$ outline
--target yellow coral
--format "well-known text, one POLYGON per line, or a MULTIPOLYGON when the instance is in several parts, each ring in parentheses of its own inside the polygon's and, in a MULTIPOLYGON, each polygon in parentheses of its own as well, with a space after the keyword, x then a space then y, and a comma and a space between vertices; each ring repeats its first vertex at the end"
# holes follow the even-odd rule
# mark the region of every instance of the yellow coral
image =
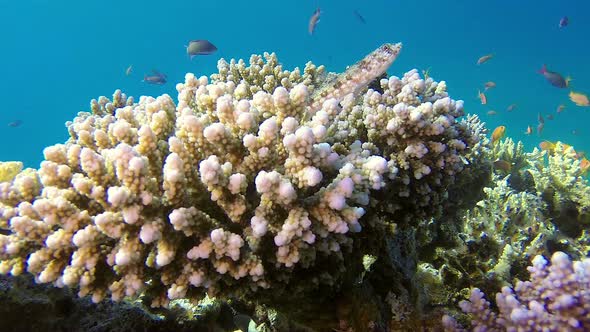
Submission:
POLYGON ((16 175, 20 172, 21 172, 23 168, 23 163, 21 162, 15 161, 12 161, 8 162, 0 162, 0 182, 5 182, 13 180, 16 175))

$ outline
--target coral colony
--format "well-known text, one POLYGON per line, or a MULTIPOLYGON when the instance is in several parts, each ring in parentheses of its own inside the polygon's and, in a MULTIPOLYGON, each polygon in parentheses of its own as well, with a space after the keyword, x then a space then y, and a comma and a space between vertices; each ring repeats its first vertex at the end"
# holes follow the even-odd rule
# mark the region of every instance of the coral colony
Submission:
MULTIPOLYGON (((455 284, 441 287, 450 271, 492 271, 502 281, 510 280, 510 270, 503 265, 517 260, 505 252, 521 252, 534 236, 489 238, 498 242, 489 253, 492 267, 458 266, 451 256, 462 251, 433 252, 433 264, 417 264, 416 252, 445 230, 458 239, 457 232, 465 233, 465 244, 488 249, 481 234, 492 229, 489 223, 477 226, 484 216, 497 215, 485 209, 485 200, 477 204, 482 208, 460 219, 469 224, 451 233, 453 223, 432 222, 459 212, 468 201, 484 197, 463 198, 469 190, 480 193, 490 173, 490 158, 518 159, 523 153, 503 142, 494 146, 515 153, 507 156, 491 150, 484 126, 476 116, 463 117, 463 102, 449 98, 445 82, 421 77, 415 69, 399 77, 384 75, 401 50, 401 44, 385 44, 339 75, 325 73, 325 67, 307 63, 304 69, 285 70, 274 54, 252 55, 248 66, 243 60, 219 61, 217 73, 208 78, 187 74, 184 83, 177 84, 178 104, 169 95, 139 98, 139 103, 117 90, 111 100, 104 97, 91 101, 91 112, 82 112, 67 126, 70 137, 66 143, 46 147, 40 169, 14 170, 14 165, 4 164, 0 187, 0 228, 8 231, 0 237, 0 274, 33 273, 37 282, 78 289, 78 296, 90 296, 95 303, 107 298, 117 301, 145 296, 152 307, 168 306, 172 300, 185 299, 196 303, 207 296, 223 299, 236 298, 271 305, 284 304, 285 294, 293 301, 313 298, 314 302, 328 299, 347 285, 372 282, 380 278, 391 284, 381 298, 419 307, 436 296, 419 292, 431 285, 452 293, 470 285, 455 284), (384 279, 372 270, 404 280, 384 279), (419 300, 408 300, 407 294, 422 294, 419 300)), ((470 302, 461 305, 466 312, 489 311, 479 291, 473 291, 470 302)), ((546 207, 539 196, 514 196, 517 203, 530 202, 546 207)), ((567 257, 557 255, 552 260, 553 266, 567 268, 567 257)), ((505 307, 518 305, 505 290, 505 307)), ((444 316, 447 328, 460 328, 452 318, 444 316)), ((361 324, 360 331, 380 319, 378 315, 361 324)), ((487 323, 494 327, 506 320, 500 315, 487 323)), ((484 193, 497 201, 498 190, 490 188, 484 193)), ((576 299, 562 298, 559 303, 574 307, 576 299)), ((495 175, 499 189, 511 190, 495 175)), ((519 233, 523 227, 507 227, 507 232, 519 233)), ((547 172, 537 164, 535 177, 547 172)), ((534 264, 546 276, 540 258, 534 264)), ((543 191, 548 185, 539 180, 536 185, 543 191)), ((587 271, 575 263, 573 272, 587 271)), ((576 328, 583 322, 567 321, 576 328)), ((525 220, 541 219, 534 214, 525 220)))

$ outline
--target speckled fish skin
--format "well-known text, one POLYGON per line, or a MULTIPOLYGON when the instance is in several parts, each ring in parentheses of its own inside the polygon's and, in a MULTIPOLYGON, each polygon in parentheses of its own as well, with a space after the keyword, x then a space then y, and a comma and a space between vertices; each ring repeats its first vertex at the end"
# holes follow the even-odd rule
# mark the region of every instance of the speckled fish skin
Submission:
POLYGON ((310 111, 313 113, 320 109, 323 103, 327 100, 332 98, 340 100, 350 93, 355 93, 365 88, 375 79, 383 74, 396 59, 402 47, 401 43, 392 44, 388 42, 372 52, 337 77, 334 81, 313 93, 310 111))

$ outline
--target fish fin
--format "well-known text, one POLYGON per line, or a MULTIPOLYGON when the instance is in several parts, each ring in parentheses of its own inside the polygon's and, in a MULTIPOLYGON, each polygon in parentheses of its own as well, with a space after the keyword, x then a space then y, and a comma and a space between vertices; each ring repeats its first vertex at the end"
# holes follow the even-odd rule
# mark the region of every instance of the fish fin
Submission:
POLYGON ((167 78, 167 75, 162 73, 155 69, 152 69, 152 72, 157 76, 161 77, 165 79, 167 78))
POLYGON ((164 79, 166 79, 169 77, 166 74, 162 73, 161 73, 158 71, 154 69, 152 69, 152 72, 157 76, 159 76, 164 79))

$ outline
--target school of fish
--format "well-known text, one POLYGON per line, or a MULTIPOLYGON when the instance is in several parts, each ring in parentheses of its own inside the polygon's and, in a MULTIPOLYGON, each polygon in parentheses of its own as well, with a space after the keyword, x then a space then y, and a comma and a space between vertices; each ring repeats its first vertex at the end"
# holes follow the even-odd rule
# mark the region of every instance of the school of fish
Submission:
MULTIPOLYGON (((568 97, 571 102, 578 107, 590 107, 590 99, 586 93, 572 90, 571 84, 572 78, 568 76, 564 76, 558 72, 550 69, 544 64, 537 72, 552 86, 559 89, 569 89, 568 97)), ((549 113, 544 116, 541 112, 537 112, 536 125, 528 125, 523 133, 528 136, 536 132, 539 137, 541 136, 545 127, 545 119, 552 120, 556 117, 553 113, 549 113)), ((488 100, 487 91, 496 88, 496 83, 492 81, 486 81, 483 86, 483 91, 479 88, 477 96, 482 105, 488 105, 488 100)), ((493 146, 504 137, 507 130, 506 125, 500 125, 493 130, 491 136, 491 142, 493 146)), ((583 174, 588 175, 590 168, 590 162, 585 156, 585 152, 576 152, 576 156, 580 161, 580 165, 583 174)), ((543 140, 538 144, 539 148, 550 153, 554 153, 556 142, 552 142, 547 140, 543 140)), ((494 168, 502 170, 509 173, 511 168, 510 164, 503 160, 498 160, 494 162, 494 168)), ((476 62, 478 66, 488 62, 496 55, 491 53, 479 57, 476 62)), ((559 20, 558 28, 563 29, 569 25, 569 20, 566 15, 559 20)), ((555 114, 559 114, 563 112, 567 107, 563 104, 559 104, 555 110, 555 114)), ((507 113, 516 110, 517 104, 512 103, 506 109, 507 113)), ((485 113, 489 116, 493 116, 499 113, 494 110, 489 110, 485 113)), ((577 136, 577 130, 575 129, 570 132, 577 136)), ((560 142, 567 148, 572 146, 567 144, 560 142)))
MULTIPOLYGON (((571 102, 579 107, 590 107, 590 100, 588 95, 582 92, 571 90, 570 84, 572 79, 564 76, 558 72, 551 70, 544 64, 537 72, 552 86, 561 89, 570 89, 568 96, 571 102)), ((185 46, 188 57, 191 60, 198 56, 214 54, 218 49, 214 44, 207 40, 203 39, 190 40, 185 46)), ((142 82, 154 85, 164 85, 167 81, 167 75, 154 69, 150 73, 144 75, 142 82)), ((528 125, 524 132, 525 135, 532 135, 535 131, 540 136, 543 132, 545 125, 545 119, 539 111, 536 121, 536 128, 532 125, 528 125)), ((497 87, 496 82, 492 81, 486 81, 483 85, 483 89, 479 88, 477 96, 480 101, 481 105, 488 105, 488 97, 485 93, 497 87)), ((318 7, 313 12, 310 16, 308 22, 308 35, 314 35, 322 14, 322 10, 318 7)), ((507 128, 504 124, 494 129, 491 136, 491 141, 494 145, 505 136, 507 128)), ((481 56, 476 60, 476 65, 480 66, 486 64, 496 56, 493 52, 481 56)), ((510 165, 504 161, 499 160, 494 163, 494 167, 510 172, 510 165)), ((544 140, 538 145, 542 149, 551 152, 555 143, 544 140)), ((365 18, 356 8, 352 13, 361 24, 368 24, 365 18)), ((558 28, 563 29, 569 25, 569 20, 566 15, 559 20, 558 28)), ((590 163, 581 153, 582 164, 586 173, 590 167, 590 163)), ((22 120, 16 120, 8 123, 8 127, 17 127, 22 124, 22 120)), ((133 63, 125 69, 125 75, 130 77, 133 72, 133 63)), ((563 103, 556 107, 556 114, 562 113, 566 107, 563 103)), ((506 112, 511 112, 516 109, 517 104, 513 103, 506 108, 506 112)), ((493 116, 499 113, 495 110, 489 110, 485 113, 489 116, 493 116)), ((428 78, 430 69, 422 71, 425 78, 428 78)), ((549 121, 554 119, 554 114, 547 114, 546 117, 549 121)), ((577 134, 577 130, 572 130, 572 134, 577 134)))

